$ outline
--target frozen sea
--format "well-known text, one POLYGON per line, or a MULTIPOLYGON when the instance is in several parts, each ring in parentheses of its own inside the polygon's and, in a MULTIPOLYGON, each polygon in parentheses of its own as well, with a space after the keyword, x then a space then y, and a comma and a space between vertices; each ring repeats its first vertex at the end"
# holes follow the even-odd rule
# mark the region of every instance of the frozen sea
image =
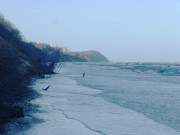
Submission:
POLYGON ((174 63, 65 63, 59 74, 54 75, 49 79, 38 79, 32 87, 38 91, 43 96, 31 102, 40 105, 40 111, 34 114, 38 118, 44 120, 44 122, 33 125, 29 130, 23 131, 23 135, 180 135, 180 64, 174 63), (50 87, 46 92, 41 90, 49 85, 50 83, 50 87), (82 75, 84 71, 86 74, 83 79, 82 75))

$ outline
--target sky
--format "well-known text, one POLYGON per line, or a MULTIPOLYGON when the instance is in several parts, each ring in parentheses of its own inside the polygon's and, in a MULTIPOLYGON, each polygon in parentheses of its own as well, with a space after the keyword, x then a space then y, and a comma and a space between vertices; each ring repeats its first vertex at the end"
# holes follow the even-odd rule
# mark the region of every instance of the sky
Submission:
POLYGON ((3 14, 5 18, 15 25, 23 34, 28 41, 42 42, 50 44, 53 46, 67 47, 70 51, 74 51, 97 50, 107 57, 110 61, 119 62, 180 62, 180 0, 0 0, 0 13, 3 14))

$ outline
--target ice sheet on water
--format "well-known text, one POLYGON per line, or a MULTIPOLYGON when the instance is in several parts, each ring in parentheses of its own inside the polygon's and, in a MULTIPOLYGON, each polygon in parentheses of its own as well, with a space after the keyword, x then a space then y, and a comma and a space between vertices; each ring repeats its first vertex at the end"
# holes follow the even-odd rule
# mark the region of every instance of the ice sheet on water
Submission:
MULTIPOLYGON (((123 107, 128 108, 141 113, 147 117, 159 123, 167 125, 173 128, 178 131, 180 131, 180 90, 179 92, 180 86, 180 76, 168 76, 162 75, 152 72, 144 72, 138 73, 126 70, 121 70, 118 68, 114 68, 112 69, 109 63, 104 64, 94 63, 87 63, 82 65, 77 64, 68 63, 62 74, 68 77, 70 77, 78 81, 79 84, 89 87, 102 90, 102 92, 98 95, 106 100, 123 107), (82 78, 81 75, 84 70, 86 71, 86 78, 82 78)), ((162 68, 167 66, 178 68, 180 64, 164 64, 160 63, 152 64, 147 64, 139 63, 141 64, 133 63, 115 63, 117 67, 122 66, 127 66, 133 67, 135 65, 148 66, 149 69, 156 67, 162 68)))
POLYGON ((45 120, 45 122, 34 126, 29 130, 23 133, 26 135, 57 135, 61 134, 64 135, 158 135, 179 135, 179 133, 168 127, 157 123, 141 114, 118 106, 114 104, 110 103, 99 97, 95 97, 94 95, 100 93, 101 91, 85 87, 79 86, 76 81, 72 80, 61 75, 56 75, 49 79, 37 81, 38 82, 33 86, 44 96, 32 102, 39 104, 41 107, 42 113, 36 113, 37 117, 45 120), (46 87, 49 83, 52 86, 46 91, 42 91, 41 88, 46 87))

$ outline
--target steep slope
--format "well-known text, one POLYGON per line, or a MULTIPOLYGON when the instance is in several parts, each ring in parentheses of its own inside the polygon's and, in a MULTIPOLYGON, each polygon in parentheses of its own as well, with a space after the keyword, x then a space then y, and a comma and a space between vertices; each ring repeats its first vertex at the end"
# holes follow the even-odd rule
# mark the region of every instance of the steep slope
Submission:
POLYGON ((49 67, 45 65, 46 62, 50 62, 53 58, 53 53, 50 55, 49 53, 45 52, 34 46, 34 44, 25 41, 19 30, 18 30, 8 21, 2 16, 0 14, 0 110, 1 108, 0 115, 0 134, 5 131, 3 126, 5 125, 14 118, 24 117, 25 114, 24 109, 26 104, 33 98, 38 94, 33 91, 33 90, 27 87, 27 86, 30 82, 30 78, 33 76, 37 76, 39 72, 45 71, 44 69, 49 72, 49 67))

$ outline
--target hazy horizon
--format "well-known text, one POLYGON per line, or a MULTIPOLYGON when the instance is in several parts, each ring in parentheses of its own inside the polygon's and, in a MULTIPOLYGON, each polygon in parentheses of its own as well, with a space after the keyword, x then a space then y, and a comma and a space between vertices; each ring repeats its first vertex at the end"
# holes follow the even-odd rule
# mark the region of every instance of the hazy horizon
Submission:
POLYGON ((14 24, 23 34, 28 41, 42 42, 47 43, 53 46, 67 47, 71 51, 76 51, 97 50, 107 57, 110 61, 129 62, 180 62, 180 1, 176 0, 149 0, 145 1, 141 0, 125 0, 127 1, 119 0, 86 0, 88 1, 78 0, 75 1, 71 0, 62 1, 64 0, 37 0, 26 1, 20 0, 12 1, 8 0, 1 1, 0 9, 0 13, 4 15, 4 17, 14 24))

